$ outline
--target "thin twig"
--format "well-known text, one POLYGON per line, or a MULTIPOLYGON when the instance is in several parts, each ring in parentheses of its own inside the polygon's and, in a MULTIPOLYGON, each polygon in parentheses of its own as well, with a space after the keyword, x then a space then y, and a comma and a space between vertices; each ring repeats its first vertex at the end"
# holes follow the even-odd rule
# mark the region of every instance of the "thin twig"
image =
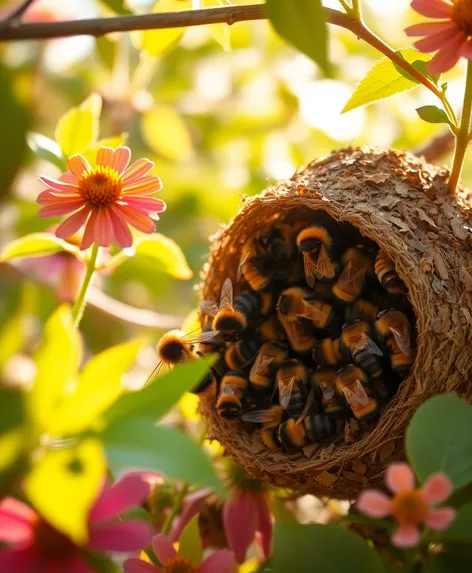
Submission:
MULTIPOLYGON (((149 310, 134 307, 113 298, 96 288, 92 287, 89 294, 88 304, 91 309, 106 315, 114 319, 136 326, 155 329, 167 330, 181 327, 184 317, 157 313, 149 310)), ((0 263, 0 276, 6 277, 15 280, 30 280, 37 283, 46 288, 55 295, 56 291, 53 285, 36 277, 33 277, 18 266, 7 263, 0 263)))
POLYGON ((454 149, 455 138, 453 133, 449 130, 435 137, 430 141, 425 143, 424 146, 417 148, 412 152, 419 157, 423 156, 427 162, 432 163, 438 162, 440 160, 446 155, 452 152, 454 149))
POLYGON ((6 22, 12 23, 12 21, 14 21, 19 20, 28 9, 30 6, 35 0, 25 0, 25 2, 21 5, 10 15, 6 18, 6 22))

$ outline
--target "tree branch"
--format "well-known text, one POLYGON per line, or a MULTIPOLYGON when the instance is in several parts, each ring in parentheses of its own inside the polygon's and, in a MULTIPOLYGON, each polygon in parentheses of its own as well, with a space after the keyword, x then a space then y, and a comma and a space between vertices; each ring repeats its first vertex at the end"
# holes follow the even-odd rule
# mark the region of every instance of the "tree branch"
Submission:
POLYGON ((12 14, 8 16, 6 20, 11 24, 13 20, 14 21, 20 19, 34 1, 35 0, 25 0, 12 14))
MULTIPOLYGON (((226 23, 230 25, 239 22, 266 19, 265 4, 257 4, 255 5, 229 6, 197 10, 152 14, 126 16, 47 23, 20 23, 16 21, 7 21, 0 23, 0 41, 43 39, 47 39, 80 35, 89 35, 97 37, 114 32, 126 32, 138 30, 148 30, 195 26, 219 23, 226 23)), ((325 12, 328 22, 348 29, 354 20, 338 11, 325 8, 325 12)))

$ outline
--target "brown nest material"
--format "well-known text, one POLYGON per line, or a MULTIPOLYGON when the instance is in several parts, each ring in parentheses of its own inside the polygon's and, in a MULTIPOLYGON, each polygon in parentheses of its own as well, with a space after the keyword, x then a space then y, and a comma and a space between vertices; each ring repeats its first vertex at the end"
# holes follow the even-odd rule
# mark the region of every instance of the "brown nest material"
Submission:
POLYGON ((350 500, 366 487, 382 487, 383 473, 388 463, 404 458, 404 433, 411 416, 426 399, 435 394, 455 391, 470 401, 472 388, 469 382, 472 365, 471 327, 472 323, 472 234, 469 226, 471 206, 469 192, 462 190, 454 197, 447 193, 446 182, 448 173, 409 153, 392 150, 379 150, 368 148, 349 148, 314 161, 291 178, 267 189, 257 196, 246 199, 240 211, 231 223, 213 237, 210 256, 203 273, 202 299, 218 300, 223 281, 230 276, 238 295, 237 272, 241 249, 247 238, 276 222, 290 222, 306 218, 310 210, 324 210, 335 220, 350 223, 365 236, 375 241, 394 261, 397 272, 407 287, 416 318, 417 340, 417 357, 409 377, 404 381, 375 426, 357 441, 334 443, 290 456, 265 449, 257 432, 249 435, 240 421, 227 421, 218 416, 212 398, 202 397, 199 408, 207 424, 209 437, 220 441, 227 453, 253 477, 274 485, 291 488, 297 492, 350 500))

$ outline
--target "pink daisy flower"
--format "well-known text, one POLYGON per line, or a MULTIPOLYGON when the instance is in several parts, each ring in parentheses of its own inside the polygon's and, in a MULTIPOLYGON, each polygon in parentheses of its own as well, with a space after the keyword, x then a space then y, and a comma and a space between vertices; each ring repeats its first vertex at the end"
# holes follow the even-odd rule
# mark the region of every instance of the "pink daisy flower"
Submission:
POLYGON ((28 571, 37 571, 43 573, 55 573, 59 571, 66 571, 70 573, 92 573, 96 570, 86 562, 85 551, 91 551, 96 553, 111 552, 123 552, 127 553, 140 550, 150 543, 152 533, 148 525, 139 520, 131 519, 120 521, 118 515, 142 503, 149 491, 149 486, 144 474, 133 472, 123 476, 112 485, 105 485, 89 514, 89 539, 86 546, 80 547, 64 534, 58 531, 42 518, 29 506, 13 498, 5 498, 0 504, 0 542, 7 544, 6 548, 0 550, 0 571, 11 573, 24 573, 28 571))
POLYGON ((441 21, 421 23, 408 27, 404 32, 409 36, 425 36, 414 44, 417 49, 423 52, 437 52, 428 65, 430 73, 438 74, 446 71, 453 67, 462 56, 472 60, 472 2, 468 0, 413 0, 410 6, 420 14, 441 21))
POLYGON ((154 551, 163 568, 151 564, 142 560, 134 558, 127 559, 124 563, 124 573, 232 573, 234 570, 234 557, 232 552, 225 549, 216 551, 207 557, 199 564, 195 564, 188 558, 179 555, 168 537, 162 534, 158 534, 153 538, 152 543, 154 551))
POLYGON ((49 188, 38 195, 37 202, 44 206, 39 211, 40 217, 54 217, 72 213, 56 229, 55 234, 59 237, 65 239, 75 233, 85 224, 85 231, 79 248, 86 249, 94 243, 100 246, 107 247, 113 242, 122 248, 131 247, 133 240, 129 225, 145 233, 152 233, 155 229, 154 217, 165 210, 166 205, 162 200, 145 196, 158 191, 163 187, 159 177, 148 174, 154 164, 149 159, 141 158, 128 167, 131 155, 130 148, 122 146, 115 149, 108 147, 101 147, 97 153, 96 165, 92 167, 82 155, 78 154, 70 157, 68 161, 69 171, 63 174, 59 180, 45 176, 38 179, 49 188))
POLYGON ((359 496, 356 506, 359 511, 370 517, 377 518, 392 516, 399 526, 390 539, 394 546, 401 548, 410 548, 416 546, 420 540, 419 524, 423 523, 431 529, 439 531, 447 529, 455 518, 455 509, 448 507, 436 508, 430 507, 435 504, 444 502, 450 495, 453 488, 450 479, 444 474, 439 472, 431 475, 425 482, 421 489, 415 489, 415 475, 407 463, 392 463, 386 470, 385 479, 386 485, 394 494, 392 499, 378 490, 367 490, 359 496))

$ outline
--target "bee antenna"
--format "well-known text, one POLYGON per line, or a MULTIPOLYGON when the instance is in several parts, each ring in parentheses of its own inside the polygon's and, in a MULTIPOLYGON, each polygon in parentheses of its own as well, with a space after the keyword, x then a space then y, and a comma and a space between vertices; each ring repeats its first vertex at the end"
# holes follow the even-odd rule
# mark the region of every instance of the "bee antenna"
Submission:
POLYGON ((149 376, 146 380, 143 386, 144 388, 148 383, 151 379, 152 379, 154 375, 158 370, 162 364, 162 362, 158 362, 158 363, 149 376))

